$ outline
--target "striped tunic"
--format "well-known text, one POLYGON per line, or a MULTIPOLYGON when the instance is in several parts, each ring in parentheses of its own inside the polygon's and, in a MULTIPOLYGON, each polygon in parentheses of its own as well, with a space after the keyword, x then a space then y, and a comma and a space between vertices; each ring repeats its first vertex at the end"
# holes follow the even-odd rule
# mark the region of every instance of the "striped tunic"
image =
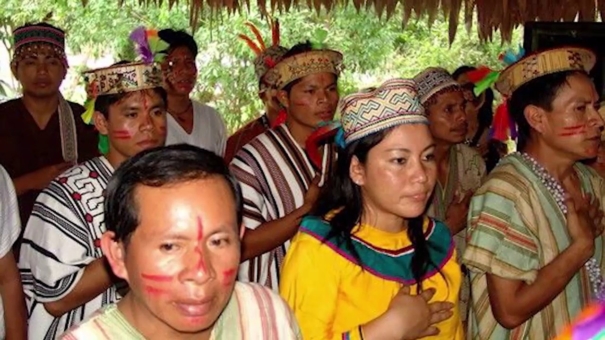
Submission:
MULTIPOLYGON (((445 222, 448 207, 453 203, 456 196, 458 196, 460 201, 469 192, 473 193, 479 188, 486 175, 486 166, 484 160, 475 149, 463 144, 458 144, 451 148, 449 156, 449 171, 446 182, 443 185, 439 183, 436 184, 432 200, 427 211, 427 215, 441 221, 445 222)), ((468 306, 470 298, 470 278, 465 274, 461 287, 459 304, 461 319, 464 324, 466 322, 468 313, 468 306)), ((467 230, 465 229, 454 235, 454 239, 458 256, 457 261, 461 263, 461 257, 464 252, 466 245, 467 230)))
MULTIPOLYGON (((263 286, 238 282, 226 307, 215 324, 210 337, 211 340, 241 340, 245 339, 254 340, 301 340, 302 336, 298 325, 291 311, 284 301, 275 293, 263 286)), ((84 322, 62 335, 61 340, 145 340, 144 336, 137 331, 125 318, 115 303, 100 310, 84 322)))
POLYGON ((53 339, 104 305, 115 302, 118 298, 117 290, 113 287, 85 304, 72 310, 57 319, 47 312, 43 304, 60 300, 70 293, 81 279, 86 265, 103 256, 99 241, 101 236, 105 231, 103 206, 104 200, 103 196, 107 183, 113 172, 113 168, 104 157, 98 157, 74 167, 52 181, 48 187, 42 191, 35 202, 32 214, 24 232, 19 264, 29 315, 29 327, 28 332, 31 339, 48 340, 53 339))
MULTIPOLYGON (((486 182, 476 193, 472 200, 469 215, 469 237, 463 261, 471 272, 471 292, 472 302, 469 320, 469 339, 500 340, 509 339, 538 340, 551 339, 585 307, 591 297, 590 282, 586 271, 582 269, 574 276, 564 289, 548 306, 521 325, 511 330, 506 329, 497 323, 492 312, 488 295, 486 277, 487 273, 507 279, 522 280, 528 284, 534 282, 540 269, 552 261, 569 246, 572 241, 567 231, 566 217, 557 205, 553 197, 532 171, 529 164, 517 153, 504 158, 489 176, 486 182)), ((602 198, 605 191, 605 182, 594 171, 579 162, 574 168, 580 180, 583 192, 602 198)), ((596 239, 594 256, 604 269, 603 237, 596 239)))
MULTIPOLYGON (((262 134, 245 146, 237 153, 230 166, 233 175, 239 180, 242 190, 244 205, 244 224, 246 228, 255 229, 264 223, 284 217, 296 209, 302 206, 305 194, 316 173, 315 169, 304 151, 293 138, 285 124, 262 134)), ((282 261, 290 242, 288 241, 270 252, 240 264, 239 280, 245 282, 255 282, 271 288, 277 292, 282 261)), ((333 157, 326 153, 323 157, 333 157)))

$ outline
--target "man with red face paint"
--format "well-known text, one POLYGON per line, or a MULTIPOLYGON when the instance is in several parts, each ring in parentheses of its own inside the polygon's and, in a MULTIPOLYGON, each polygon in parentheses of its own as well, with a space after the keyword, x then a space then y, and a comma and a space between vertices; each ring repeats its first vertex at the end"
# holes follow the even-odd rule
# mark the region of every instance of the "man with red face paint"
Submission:
POLYGON ((227 340, 260 339, 298 340, 302 338, 294 316, 285 303, 277 294, 260 285, 235 282, 241 253, 240 239, 243 235, 241 194, 238 183, 231 175, 223 160, 211 152, 184 144, 145 151, 126 161, 115 173, 108 186, 105 207, 107 230, 101 241, 101 246, 115 274, 129 283, 130 291, 119 303, 110 305, 102 309, 89 319, 66 333, 61 339, 135 340, 146 339, 196 340, 223 339, 227 340))
POLYGON ((190 95, 194 88, 197 80, 197 72, 196 59, 198 52, 198 47, 192 36, 182 31, 177 31, 170 29, 165 29, 158 32, 158 37, 170 45, 162 65, 164 76, 164 86, 168 95, 167 110, 169 114, 167 118, 167 129, 166 145, 185 143, 212 151, 221 156, 224 154, 227 135, 225 124, 219 113, 213 108, 190 98, 190 95))
MULTIPOLYGON (((481 156, 475 149, 463 144, 466 138, 467 126, 466 101, 464 97, 464 90, 444 68, 428 68, 415 77, 421 102, 426 110, 430 124, 429 127, 435 141, 435 158, 437 165, 437 182, 427 211, 428 215, 444 222, 453 234, 459 259, 464 252, 466 235, 466 219, 470 198, 474 192, 480 185, 486 173, 485 163, 481 156)), ((461 321, 465 324, 468 311, 467 305, 469 298, 469 279, 463 266, 464 276, 459 299, 461 321)))
POLYGON ((100 239, 105 229, 103 206, 105 189, 112 174, 124 161, 144 150, 164 145, 166 130, 166 94, 162 86, 161 68, 159 64, 132 63, 122 62, 110 67, 85 73, 85 78, 94 107, 92 121, 109 147, 104 155, 83 163, 60 175, 38 196, 30 219, 24 233, 24 240, 19 263, 30 315, 29 324, 29 334, 32 339, 54 339, 70 327, 103 306, 118 300, 121 294, 107 266, 100 247, 100 239))
POLYGON ((82 106, 65 100, 58 89, 65 77, 68 66, 65 50, 65 33, 60 29, 44 23, 24 25, 14 31, 14 45, 15 51, 10 65, 14 76, 20 82, 23 93, 22 97, 0 104, 0 162, 6 169, 13 180, 19 203, 20 219, 23 224, 27 222, 35 200, 39 193, 58 175, 79 162, 88 160, 98 155, 96 144, 97 133, 80 120, 79 116, 85 110, 82 106))
MULTIPOLYGON (((302 43, 293 47, 266 76, 269 82, 274 82, 281 105, 288 111, 285 123, 260 135, 237 153, 231 164, 232 171, 241 184, 244 201, 244 224, 247 229, 243 241, 243 260, 250 260, 243 263, 240 269, 240 280, 260 283, 277 290, 282 262, 291 238, 297 233, 299 220, 310 210, 318 196, 320 176, 305 151, 306 140, 320 123, 333 120, 338 101, 337 78, 341 71, 342 53, 326 49, 314 50, 309 43, 302 43)), ((323 160, 333 160, 334 154, 332 148, 326 147, 323 151, 323 160)))
POLYGON ((593 52, 582 48, 565 47, 533 53, 505 69, 496 84, 496 89, 509 99, 508 108, 518 127, 518 152, 503 158, 471 200, 469 216, 468 244, 463 260, 470 272, 472 285, 472 302, 469 320, 469 336, 474 339, 496 340, 515 339, 541 340, 553 338, 595 298, 605 299, 605 285, 602 275, 605 263, 602 199, 605 193, 605 182, 595 171, 578 161, 596 157, 604 122, 598 111, 598 94, 588 74, 595 64, 597 58, 593 52))
MULTIPOLYGON (((277 92, 271 84, 269 84, 265 76, 269 70, 275 66, 282 58, 284 54, 289 50, 279 45, 280 41, 279 23, 275 19, 272 23, 272 45, 263 50, 264 42, 260 41, 256 44, 251 38, 244 36, 243 38, 257 55, 254 61, 254 68, 258 81, 259 88, 258 95, 263 102, 265 109, 265 113, 242 127, 228 138, 226 148, 224 159, 229 164, 235 155, 242 147, 261 134, 273 126, 284 123, 277 118, 282 109, 276 96, 277 92)), ((254 25, 250 24, 258 34, 260 34, 254 25)))

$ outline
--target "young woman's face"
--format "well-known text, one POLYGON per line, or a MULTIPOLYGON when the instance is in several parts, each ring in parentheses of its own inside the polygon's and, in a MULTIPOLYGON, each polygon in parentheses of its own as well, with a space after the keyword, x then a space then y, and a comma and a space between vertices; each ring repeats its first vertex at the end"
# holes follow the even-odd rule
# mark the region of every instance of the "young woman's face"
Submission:
POLYGON ((419 216, 423 213, 434 188, 437 174, 437 169, 434 157, 434 142, 427 125, 421 124, 409 124, 396 127, 378 144, 369 151, 365 163, 361 164, 357 158, 353 157, 350 173, 353 182, 361 187, 364 203, 374 211, 394 215, 405 218, 411 218, 419 216))

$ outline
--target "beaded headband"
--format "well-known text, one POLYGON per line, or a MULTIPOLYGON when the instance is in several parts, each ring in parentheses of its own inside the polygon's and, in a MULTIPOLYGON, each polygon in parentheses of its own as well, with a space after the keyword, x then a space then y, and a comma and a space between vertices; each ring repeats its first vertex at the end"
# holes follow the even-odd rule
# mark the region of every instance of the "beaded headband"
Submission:
POLYGON ((15 53, 14 54, 11 62, 13 65, 23 59, 27 54, 43 52, 56 54, 67 68, 68 65, 65 50, 65 35, 63 31, 53 27, 38 25, 31 25, 16 29, 13 33, 13 40, 15 53))

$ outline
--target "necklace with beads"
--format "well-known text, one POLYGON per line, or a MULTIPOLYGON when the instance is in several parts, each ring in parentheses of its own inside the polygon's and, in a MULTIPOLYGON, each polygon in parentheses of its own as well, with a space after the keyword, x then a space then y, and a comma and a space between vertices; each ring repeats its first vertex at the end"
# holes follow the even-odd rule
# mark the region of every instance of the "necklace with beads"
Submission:
MULTIPOLYGON (((566 194, 564 189, 560 183, 551 175, 548 172, 539 162, 526 153, 517 152, 530 166, 531 170, 535 173, 543 185, 546 187, 553 197, 557 205, 564 214, 567 214, 568 210, 565 201, 566 194)), ((604 281, 598 262, 593 256, 584 265, 589 277, 594 297, 599 300, 605 300, 605 279, 604 281)))

